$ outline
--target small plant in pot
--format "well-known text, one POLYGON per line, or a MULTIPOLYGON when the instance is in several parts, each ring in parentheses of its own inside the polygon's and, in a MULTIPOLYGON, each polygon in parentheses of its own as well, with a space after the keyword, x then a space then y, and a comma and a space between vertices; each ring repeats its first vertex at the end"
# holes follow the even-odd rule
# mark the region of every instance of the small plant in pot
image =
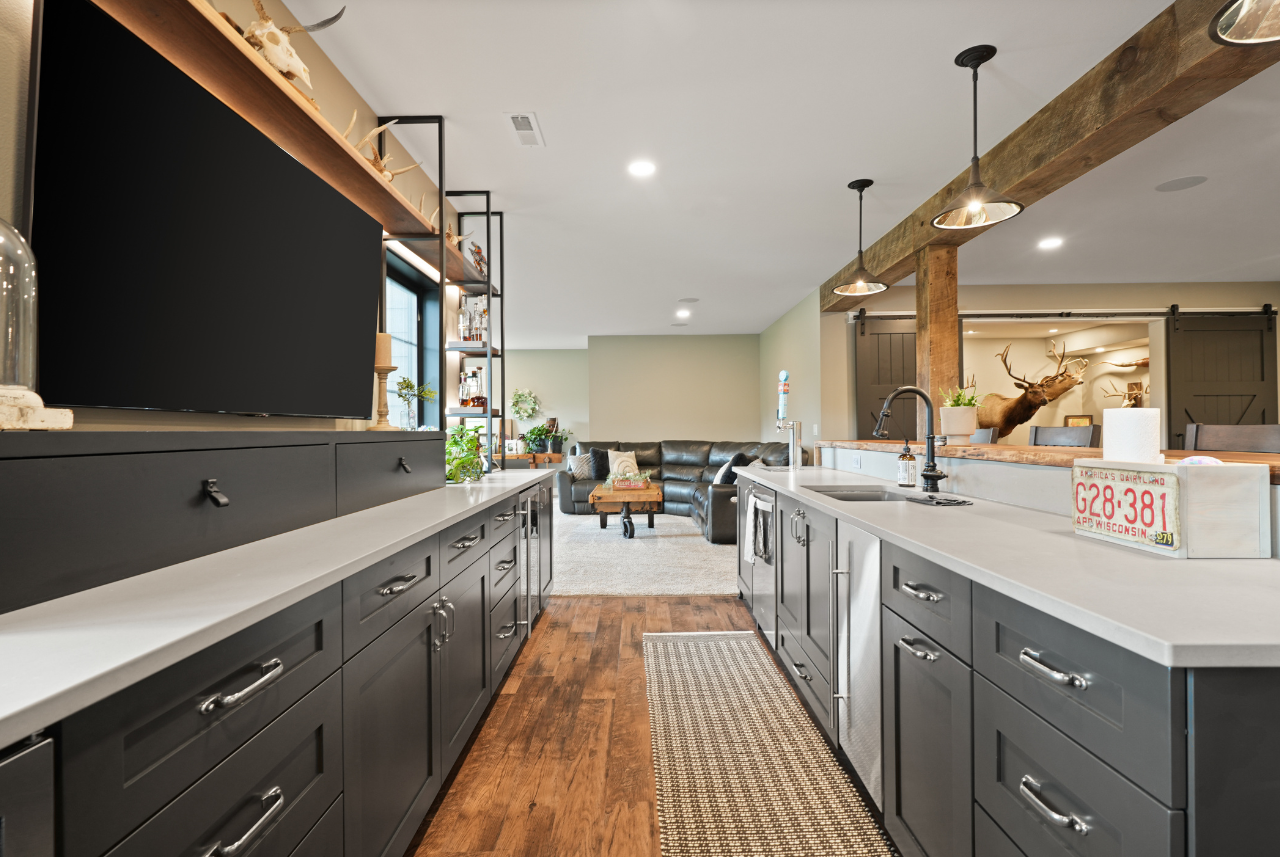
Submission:
POLYGON ((480 453, 479 426, 469 428, 464 426, 455 426, 449 430, 446 442, 446 476, 449 482, 471 482, 479 480, 483 476, 484 466, 480 453))
POLYGON ((568 438, 568 432, 557 429, 548 436, 549 448, 551 453, 562 453, 564 443, 568 438))
POLYGON ((525 438, 529 451, 533 453, 542 452, 546 452, 548 443, 553 434, 553 430, 544 424, 534 426, 526 430, 525 434, 525 438))
POLYGON ((941 396, 940 419, 941 424, 940 433, 947 436, 947 445, 954 446, 968 445, 972 434, 978 430, 978 397, 976 393, 976 380, 972 375, 964 386, 940 391, 941 396))

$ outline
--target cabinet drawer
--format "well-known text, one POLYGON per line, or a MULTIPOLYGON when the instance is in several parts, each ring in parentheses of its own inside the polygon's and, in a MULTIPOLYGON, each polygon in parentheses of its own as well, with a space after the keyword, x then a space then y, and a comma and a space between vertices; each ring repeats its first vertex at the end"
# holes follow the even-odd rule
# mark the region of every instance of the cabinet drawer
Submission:
POLYGON ((443 439, 353 443, 336 443, 336 507, 338 515, 344 515, 443 487, 445 483, 443 439))
POLYGON ((884 542, 882 549, 882 591, 884 603, 909 622, 967 664, 971 662, 971 582, 966 578, 888 542, 884 542))
POLYGON ((344 659, 349 659, 437 591, 440 585, 438 535, 434 535, 345 579, 342 584, 343 596, 343 641, 344 659))
POLYGON ((230 755, 341 666, 340 593, 337 584, 64 720, 62 725, 61 758, 63 857, 97 857, 230 755), (258 683, 262 689, 236 703, 227 698, 258 683))
POLYGON ((55 850, 54 746, 52 740, 44 739, 38 743, 5 753, 0 750, 0 855, 7 857, 53 857, 55 850))
POLYGON ((333 518, 334 514, 333 462, 329 444, 306 446, 8 460, 0 460, 0 520, 5 522, 5 558, 0 567, 0 614, 333 518), (205 482, 212 479, 229 504, 219 508, 206 493, 205 482))
POLYGON ((978 584, 974 588, 974 667, 979 673, 1166 804, 1176 808, 1186 806, 1186 671, 1166 668, 978 584))
POLYGON ((491 519, 487 512, 482 512, 449 527, 440 534, 440 548, 442 571, 441 584, 447 583, 487 552, 491 543, 490 536, 492 532, 491 519))
POLYGON ((247 839, 238 854, 247 857, 287 857, 339 796, 342 786, 341 675, 336 673, 111 851, 109 857, 155 857, 159 855, 204 855, 218 843, 227 848, 247 839))
POLYGON ((518 534, 512 531, 489 551, 490 574, 491 588, 495 596, 509 588, 519 574, 518 550, 519 544, 518 534))
POLYGON ((974 804, 974 815, 975 854, 981 857, 1027 857, 995 823, 980 805, 974 804))
POLYGON ((519 516, 518 512, 519 504, 517 497, 511 497, 499 503, 487 510, 492 530, 490 537, 492 542, 496 542, 517 529, 519 516))
POLYGON ((974 766, 975 798, 1026 855, 1108 855, 1112 857, 1181 857, 1185 852, 1185 817, 1181 811, 1168 809, 981 676, 974 679, 974 766))
POLYGON ((490 641, 492 685, 495 689, 508 671, 523 638, 522 626, 518 624, 520 587, 516 581, 512 580, 508 592, 499 599, 491 610, 490 623, 490 641))
POLYGON ((289 857, 343 857, 343 799, 340 795, 289 857))
POLYGON ((828 739, 835 741, 835 731, 832 724, 831 707, 832 702, 830 684, 812 664, 802 645, 800 636, 793 633, 785 622, 779 622, 777 654, 782 660, 794 685, 799 688, 800 694, 807 704, 821 730, 828 739))

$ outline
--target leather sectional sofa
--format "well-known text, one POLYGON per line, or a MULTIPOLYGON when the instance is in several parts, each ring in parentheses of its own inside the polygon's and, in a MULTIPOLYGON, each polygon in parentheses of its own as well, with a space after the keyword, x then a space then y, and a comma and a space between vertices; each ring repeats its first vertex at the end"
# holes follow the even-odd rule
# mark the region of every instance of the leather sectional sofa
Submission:
MULTIPOLYGON (((736 544, 737 527, 736 485, 717 485, 711 484, 720 468, 740 451, 752 460, 763 459, 766 466, 784 466, 789 463, 787 443, 753 442, 721 442, 674 440, 654 442, 581 442, 574 445, 572 455, 581 455, 591 448, 635 452, 639 469, 652 471, 651 479, 663 487, 665 513, 692 517, 710 542, 720 544, 736 544)), ((557 473, 557 491, 561 511, 567 514, 592 514, 588 496, 600 480, 576 480, 569 469, 557 473)))

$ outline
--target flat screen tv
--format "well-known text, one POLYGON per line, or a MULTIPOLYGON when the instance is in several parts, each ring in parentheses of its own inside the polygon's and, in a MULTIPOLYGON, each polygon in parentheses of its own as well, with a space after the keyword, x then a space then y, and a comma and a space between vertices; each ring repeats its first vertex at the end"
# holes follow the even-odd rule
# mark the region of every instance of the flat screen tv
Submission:
POLYGON ((370 418, 377 312, 382 276, 382 230, 377 222, 88 0, 44 0, 39 78, 31 241, 39 266, 40 393, 48 405, 258 414, 370 418))

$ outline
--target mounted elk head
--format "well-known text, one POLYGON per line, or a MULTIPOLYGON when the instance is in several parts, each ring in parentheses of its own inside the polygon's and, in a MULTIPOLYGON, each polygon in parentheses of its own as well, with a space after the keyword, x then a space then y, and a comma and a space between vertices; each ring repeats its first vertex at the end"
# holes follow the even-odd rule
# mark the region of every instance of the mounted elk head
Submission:
POLYGON ((345 12, 345 6, 334 16, 311 25, 281 27, 275 24, 259 0, 252 0, 259 19, 249 24, 243 31, 244 38, 251 46, 260 51, 266 61, 289 80, 301 79, 308 87, 312 88, 308 69, 290 43, 290 35, 299 32, 317 32, 335 24, 345 12))
POLYGON ((1072 388, 1082 383, 1088 360, 1081 358, 1067 360, 1065 350, 1060 357, 1056 350, 1056 343, 1051 341, 1053 355, 1058 361, 1055 373, 1044 377, 1037 382, 1015 375, 1009 363, 1008 356, 1011 344, 997 354, 1016 387, 1023 391, 1019 396, 1012 398, 990 393, 984 397, 978 409, 979 426, 983 428, 997 428, 999 438, 1007 437, 1016 427, 1029 421, 1040 408, 1055 400, 1072 388), (1073 364, 1079 364, 1079 369, 1072 371, 1073 364))

